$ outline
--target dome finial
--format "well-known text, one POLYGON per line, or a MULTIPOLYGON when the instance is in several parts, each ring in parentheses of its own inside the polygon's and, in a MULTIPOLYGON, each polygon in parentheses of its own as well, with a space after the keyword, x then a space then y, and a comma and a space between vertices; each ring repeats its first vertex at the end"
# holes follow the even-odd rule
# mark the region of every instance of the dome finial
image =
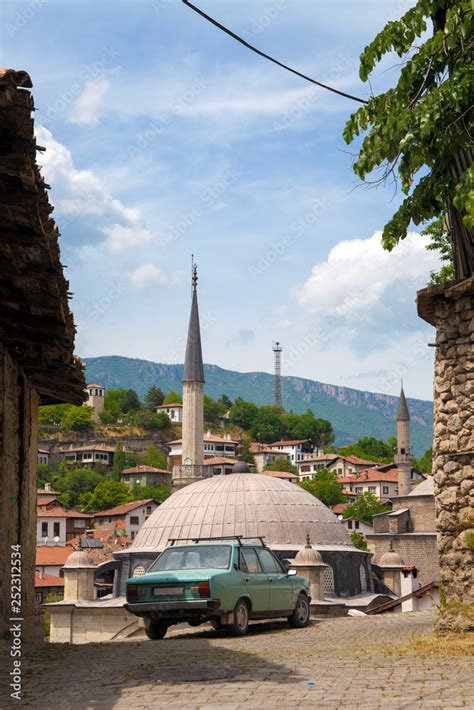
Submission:
POLYGON ((198 281, 197 269, 197 265, 194 261, 194 256, 192 253, 192 287, 193 291, 196 290, 198 281))
POLYGON ((306 548, 310 548, 312 547, 311 545, 310 538, 310 534, 309 530, 307 530, 306 539, 306 548))

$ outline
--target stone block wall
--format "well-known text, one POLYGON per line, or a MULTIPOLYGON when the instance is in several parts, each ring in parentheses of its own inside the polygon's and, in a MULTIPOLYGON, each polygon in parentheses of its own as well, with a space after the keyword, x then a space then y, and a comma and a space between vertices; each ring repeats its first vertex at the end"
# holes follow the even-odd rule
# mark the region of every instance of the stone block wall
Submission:
POLYGON ((473 611, 474 607, 473 552, 471 540, 474 534, 474 276, 449 286, 437 286, 418 293, 418 313, 437 328, 434 391, 434 425, 433 470, 434 475, 439 554, 443 585, 448 605, 445 614, 441 617, 439 626, 443 630, 462 626, 462 606, 467 615, 465 626, 474 629, 473 611))
POLYGON ((416 532, 434 532, 436 529, 436 518, 434 497, 431 495, 411 495, 407 497, 400 497, 393 500, 393 511, 403 508, 409 508, 410 513, 411 529, 416 532))
POLYGON ((120 638, 125 638, 133 635, 144 625, 141 620, 128 612, 122 607, 111 607, 89 606, 84 607, 60 603, 48 606, 51 616, 50 643, 69 643, 78 644, 109 641, 120 638))
POLYGON ((436 533, 419 533, 394 535, 390 534, 367 534, 368 549, 374 553, 373 563, 378 564, 383 554, 390 551, 390 543, 393 542, 393 547, 400 555, 406 564, 415 566, 419 571, 418 579, 423 585, 432 581, 440 581, 440 569, 436 538, 436 533))
POLYGON ((0 542, 0 636, 7 635, 11 624, 8 619, 13 616, 11 612, 11 577, 12 545, 18 545, 21 553, 21 635, 23 640, 37 640, 43 636, 39 616, 35 615, 34 598, 34 584, 36 533, 37 408, 38 397, 25 375, 12 359, 5 348, 0 344, 0 519, 2 523, 0 542))

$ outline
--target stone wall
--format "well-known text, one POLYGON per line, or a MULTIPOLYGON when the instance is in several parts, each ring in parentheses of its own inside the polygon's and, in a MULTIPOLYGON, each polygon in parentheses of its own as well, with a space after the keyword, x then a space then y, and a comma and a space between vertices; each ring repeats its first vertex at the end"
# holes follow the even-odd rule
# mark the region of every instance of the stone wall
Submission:
POLYGON ((12 546, 19 546, 21 554, 21 600, 22 640, 36 640, 42 636, 41 626, 34 610, 34 581, 36 534, 36 472, 37 450, 37 395, 22 371, 13 361, 4 347, 0 345, 0 519, 2 523, 2 534, 0 538, 0 621, 0 635, 8 634, 10 626, 9 618, 16 615, 11 613, 11 574, 12 546))
POLYGON ((100 607, 100 603, 88 606, 69 604, 63 602, 47 606, 51 614, 50 643, 67 643, 78 644, 109 641, 134 635, 143 625, 143 621, 126 611, 122 606, 100 607))
POLYGON ((382 534, 370 534, 366 536, 369 550, 374 553, 373 563, 378 564, 382 555, 390 550, 390 543, 393 542, 393 547, 407 565, 414 565, 419 571, 418 579, 423 585, 433 581, 440 581, 440 570, 436 539, 436 533, 426 533, 382 534))
POLYGON ((473 550, 471 542, 474 536, 474 364, 474 276, 452 285, 442 285, 423 290, 418 295, 418 311, 420 316, 437 328, 434 391, 434 433, 433 460, 438 538, 442 579, 447 602, 445 613, 441 616, 439 626, 441 630, 464 627, 473 628, 474 588, 472 573, 473 550))
POLYGON ((436 524, 435 503, 433 495, 423 495, 417 496, 413 494, 406 498, 399 497, 393 500, 393 510, 395 511, 404 508, 409 508, 410 513, 411 529, 416 532, 434 532, 436 529, 436 524))

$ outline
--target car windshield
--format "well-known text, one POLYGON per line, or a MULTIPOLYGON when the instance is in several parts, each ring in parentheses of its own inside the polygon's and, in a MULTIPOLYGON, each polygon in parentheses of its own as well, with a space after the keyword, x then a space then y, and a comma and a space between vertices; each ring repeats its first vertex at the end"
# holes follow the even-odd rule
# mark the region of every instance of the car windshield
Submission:
POLYGON ((195 545, 191 546, 181 546, 168 548, 162 554, 152 565, 148 571, 153 572, 192 569, 226 569, 229 567, 231 546, 227 545, 195 545))

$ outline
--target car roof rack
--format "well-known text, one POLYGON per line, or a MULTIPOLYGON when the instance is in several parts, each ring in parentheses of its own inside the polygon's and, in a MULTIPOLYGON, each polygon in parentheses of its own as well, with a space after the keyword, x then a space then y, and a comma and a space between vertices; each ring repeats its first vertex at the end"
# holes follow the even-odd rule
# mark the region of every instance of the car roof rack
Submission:
POLYGON ((207 536, 201 537, 179 538, 171 538, 167 541, 170 546, 174 546, 178 542, 192 542, 197 543, 203 541, 214 541, 233 540, 237 540, 240 546, 242 546, 242 541, 247 540, 259 540, 262 546, 266 547, 264 536, 254 536, 232 535, 227 536, 207 536))

